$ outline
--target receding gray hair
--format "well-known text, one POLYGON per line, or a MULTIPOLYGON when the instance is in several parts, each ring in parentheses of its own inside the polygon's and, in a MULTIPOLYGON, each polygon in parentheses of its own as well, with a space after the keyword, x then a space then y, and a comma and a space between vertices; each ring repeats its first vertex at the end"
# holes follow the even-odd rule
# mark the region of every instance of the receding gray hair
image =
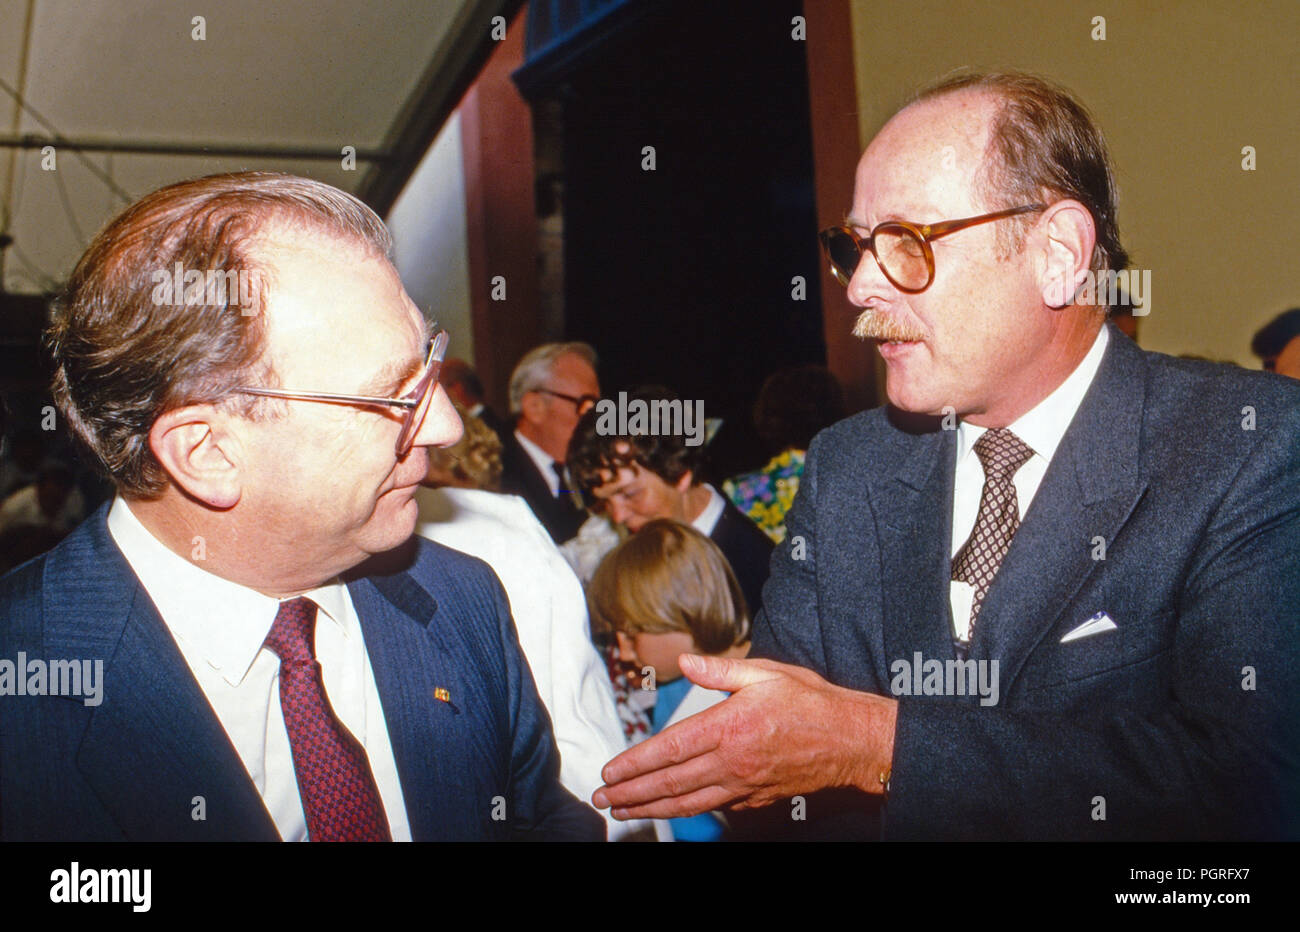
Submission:
MULTIPOLYGON (((259 237, 272 228, 326 234, 371 253, 391 258, 393 241, 380 218, 354 196, 314 180, 275 173, 247 172, 210 176, 170 185, 151 193, 124 210, 95 237, 73 271, 64 292, 55 302, 46 339, 54 365, 52 394, 70 429, 92 452, 120 491, 131 497, 157 498, 170 480, 149 447, 149 432, 160 414, 186 405, 222 401, 240 384, 263 384, 274 377, 264 353, 264 305, 272 269, 259 237), (205 270, 207 287, 184 299, 160 298, 158 273, 174 269, 205 270), (213 289, 213 276, 246 274, 252 286, 245 302, 242 287, 213 289)), ((242 398, 234 408, 249 417, 268 416, 277 408, 242 398)))
POLYGON ((545 387, 551 376, 555 362, 562 356, 570 354, 580 357, 594 369, 597 362, 596 352, 589 344, 582 342, 545 343, 531 350, 521 359, 512 372, 509 385, 510 414, 517 415, 522 412, 522 399, 526 393, 545 387))

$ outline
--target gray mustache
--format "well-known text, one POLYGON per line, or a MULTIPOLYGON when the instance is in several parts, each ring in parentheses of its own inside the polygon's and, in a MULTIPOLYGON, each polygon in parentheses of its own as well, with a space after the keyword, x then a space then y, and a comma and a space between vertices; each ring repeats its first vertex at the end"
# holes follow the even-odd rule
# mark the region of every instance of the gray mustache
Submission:
POLYGON ((864 340, 873 339, 888 341, 920 341, 924 339, 924 335, 873 309, 866 309, 858 316, 852 332, 854 336, 864 340))

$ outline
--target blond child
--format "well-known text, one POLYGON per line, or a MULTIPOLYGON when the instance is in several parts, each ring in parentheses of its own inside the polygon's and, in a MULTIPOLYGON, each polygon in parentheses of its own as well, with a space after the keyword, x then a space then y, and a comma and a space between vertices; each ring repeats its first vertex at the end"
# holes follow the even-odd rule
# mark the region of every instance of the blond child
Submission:
MULTIPOLYGON (((656 734, 671 725, 726 698, 727 693, 696 686, 683 676, 677 658, 685 653, 741 658, 749 652, 750 619, 742 591, 723 554, 711 540, 688 525, 665 519, 649 522, 608 554, 597 569, 586 593, 593 626, 616 635, 620 658, 634 668, 643 688, 656 690, 651 733, 656 734)), ((658 822, 656 829, 661 840, 715 841, 721 839, 726 826, 719 812, 658 822)))

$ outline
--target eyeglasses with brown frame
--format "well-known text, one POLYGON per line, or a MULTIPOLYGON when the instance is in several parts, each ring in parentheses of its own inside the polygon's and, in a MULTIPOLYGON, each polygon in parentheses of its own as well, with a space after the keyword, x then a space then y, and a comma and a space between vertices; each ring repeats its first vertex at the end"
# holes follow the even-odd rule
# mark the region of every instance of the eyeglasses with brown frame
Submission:
POLYGON ((975 225, 1047 209, 1043 204, 1032 204, 967 218, 922 225, 900 220, 883 222, 874 227, 866 237, 860 237, 848 223, 827 228, 818 234, 833 275, 846 289, 864 253, 870 252, 887 279, 901 291, 912 294, 923 292, 934 281, 935 263, 931 242, 942 237, 975 225))
POLYGON ((405 411, 401 430, 396 441, 396 455, 400 459, 410 451, 434 396, 449 339, 447 331, 437 329, 431 340, 429 352, 418 380, 411 392, 399 398, 341 394, 328 392, 301 392, 273 389, 243 387, 233 390, 242 394, 306 401, 399 408, 405 411))

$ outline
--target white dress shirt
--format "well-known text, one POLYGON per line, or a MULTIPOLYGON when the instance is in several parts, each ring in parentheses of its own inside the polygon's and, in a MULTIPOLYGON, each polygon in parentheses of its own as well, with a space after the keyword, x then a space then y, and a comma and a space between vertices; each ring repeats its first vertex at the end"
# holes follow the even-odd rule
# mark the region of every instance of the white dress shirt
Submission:
MULTIPOLYGON (((107 521, 109 532, 147 592, 244 765, 282 839, 289 841, 309 840, 288 738, 280 707, 278 656, 263 646, 281 601, 210 573, 169 549, 152 535, 119 496, 112 505, 107 521)), ((316 656, 321 665, 325 691, 338 718, 366 750, 394 841, 410 841, 410 830, 388 731, 359 621, 345 584, 335 581, 303 594, 319 606, 315 638, 316 656)))
MULTIPOLYGON (((1071 374, 1039 404, 1007 427, 1033 451, 1033 455, 1013 476, 1020 520, 1024 518, 1061 441, 1096 374, 1109 339, 1107 327, 1103 326, 1089 351, 1071 374)), ((950 555, 954 558, 974 530, 985 478, 983 467, 973 448, 986 429, 962 421, 958 427, 951 547, 950 555)), ((950 584, 950 602, 954 635, 961 640, 967 640, 974 589, 968 582, 954 580, 950 584)))
POLYGON ((554 465, 557 461, 543 450, 535 443, 516 430, 514 436, 522 448, 536 466, 549 487, 551 495, 558 498, 560 487, 559 477, 554 469, 554 465))

